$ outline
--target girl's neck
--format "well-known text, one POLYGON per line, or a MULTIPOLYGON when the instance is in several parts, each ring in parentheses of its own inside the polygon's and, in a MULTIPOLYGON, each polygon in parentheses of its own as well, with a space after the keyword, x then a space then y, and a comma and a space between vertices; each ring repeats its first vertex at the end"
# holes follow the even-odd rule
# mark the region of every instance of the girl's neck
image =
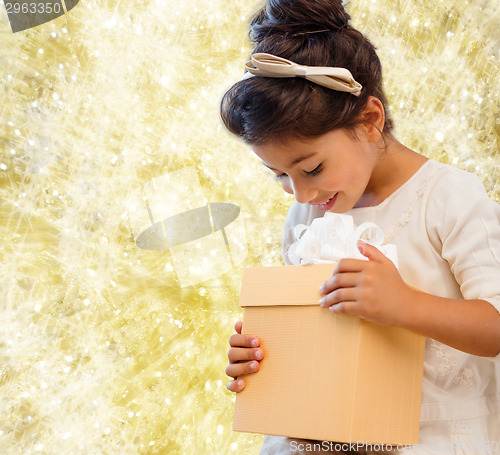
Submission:
POLYGON ((424 156, 419 154, 408 148, 395 139, 391 134, 385 134, 377 146, 384 149, 379 152, 379 157, 373 171, 372 176, 364 194, 356 204, 354 208, 374 206, 378 205, 384 200, 392 194, 412 177, 428 159, 424 156))

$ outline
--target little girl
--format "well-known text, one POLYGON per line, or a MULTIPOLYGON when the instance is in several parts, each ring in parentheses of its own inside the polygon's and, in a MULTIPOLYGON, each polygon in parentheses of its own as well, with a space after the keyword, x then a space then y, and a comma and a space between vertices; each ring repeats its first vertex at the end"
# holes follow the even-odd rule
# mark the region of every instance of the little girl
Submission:
MULTIPOLYGON (((248 143, 266 166, 274 172, 285 190, 297 198, 286 219, 283 243, 284 261, 289 264, 287 249, 293 241, 293 228, 298 224, 308 224, 328 211, 352 215, 356 225, 372 220, 386 232, 386 243, 396 243, 399 254, 400 271, 374 247, 360 242, 359 248, 368 261, 345 259, 339 262, 332 275, 321 288, 323 296, 319 303, 326 311, 354 315, 378 323, 403 327, 427 336, 425 358, 419 444, 400 453, 487 454, 500 450, 500 206, 491 201, 479 181, 468 173, 426 158, 398 142, 391 133, 392 125, 382 87, 380 62, 372 45, 361 33, 351 27, 341 0, 269 0, 251 21, 251 37, 255 45, 252 61, 247 63, 247 74, 222 97, 221 114, 227 128, 248 143)), ((230 338, 228 375, 235 379, 227 384, 230 391, 240 392, 245 384, 238 376, 258 371, 264 353, 256 336, 241 335, 241 321, 235 325, 237 333, 230 338)), ((305 441, 266 435, 261 454, 309 454, 305 441)))

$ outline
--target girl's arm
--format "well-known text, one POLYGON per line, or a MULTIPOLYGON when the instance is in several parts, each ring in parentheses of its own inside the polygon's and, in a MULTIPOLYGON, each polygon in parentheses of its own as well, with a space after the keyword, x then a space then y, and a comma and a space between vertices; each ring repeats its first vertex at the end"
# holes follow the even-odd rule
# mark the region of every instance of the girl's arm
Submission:
POLYGON ((482 300, 463 300, 438 297, 413 289, 404 282, 392 262, 373 246, 360 242, 359 249, 370 261, 346 259, 339 262, 330 279, 326 281, 320 290, 324 296, 320 301, 320 305, 336 313, 352 314, 364 319, 378 323, 403 327, 441 342, 447 345, 473 355, 493 357, 500 353, 500 314, 489 302, 482 300))

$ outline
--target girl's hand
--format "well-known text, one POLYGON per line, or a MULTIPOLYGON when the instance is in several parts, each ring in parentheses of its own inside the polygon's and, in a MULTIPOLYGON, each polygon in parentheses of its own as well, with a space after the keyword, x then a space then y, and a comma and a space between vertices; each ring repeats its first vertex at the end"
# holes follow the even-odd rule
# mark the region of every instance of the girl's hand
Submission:
POLYGON ((412 298, 416 292, 405 284, 393 263, 376 248, 359 240, 358 247, 360 251, 369 261, 346 259, 339 261, 332 275, 322 286, 319 291, 324 295, 319 302, 322 307, 329 307, 332 312, 337 313, 356 315, 365 320, 389 325, 402 326, 407 316, 407 311, 412 298))
POLYGON ((254 336, 241 334, 242 326, 242 322, 238 321, 235 325, 236 334, 232 335, 228 341, 231 347, 228 353, 229 364, 225 371, 227 375, 235 379, 227 383, 228 390, 235 392, 239 392, 243 390, 245 386, 245 381, 241 379, 237 380, 237 377, 243 374, 248 374, 258 372, 260 365, 260 361, 264 356, 263 350, 259 348, 260 340, 254 336))

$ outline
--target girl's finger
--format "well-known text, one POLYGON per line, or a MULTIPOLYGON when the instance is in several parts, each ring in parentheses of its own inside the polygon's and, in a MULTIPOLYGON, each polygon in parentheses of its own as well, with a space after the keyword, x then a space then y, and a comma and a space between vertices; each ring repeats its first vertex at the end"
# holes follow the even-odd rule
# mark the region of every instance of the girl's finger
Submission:
POLYGON ((339 273, 334 273, 320 288, 320 292, 323 294, 327 294, 337 289, 342 288, 346 288, 355 287, 358 283, 359 273, 351 272, 341 272, 339 273))
POLYGON ((260 341, 257 337, 249 335, 234 334, 229 337, 229 343, 231 347, 238 347, 255 348, 260 345, 260 341))
POLYGON ((382 263, 387 263, 391 261, 379 250, 375 247, 360 240, 357 245, 360 252, 371 261, 382 263))
POLYGON ((235 347, 228 350, 228 358, 230 363, 234 363, 242 361, 248 361, 255 360, 259 361, 263 359, 264 353, 262 349, 252 349, 235 347))
POLYGON ((361 272, 368 262, 369 261, 358 259, 341 259, 337 264, 334 270, 333 274, 347 272, 361 272))
POLYGON ((357 293, 356 288, 352 287, 350 288, 343 288, 337 289, 333 291, 321 298, 319 302, 321 307, 329 307, 333 305, 337 304, 341 302, 357 302, 357 293))
POLYGON ((225 371, 227 376, 235 378, 244 374, 249 374, 257 372, 259 369, 260 365, 258 361, 251 361, 249 362, 237 363, 231 364, 227 366, 225 371))
POLYGON ((242 321, 237 321, 234 326, 235 330, 238 334, 241 334, 242 328, 242 321))
POLYGON ((239 392, 243 390, 245 386, 245 381, 241 379, 237 380, 229 381, 226 386, 229 391, 234 392, 239 392))
POLYGON ((346 301, 344 302, 340 302, 336 304, 330 306, 329 309, 332 313, 339 314, 356 314, 355 309, 356 302, 346 301))

